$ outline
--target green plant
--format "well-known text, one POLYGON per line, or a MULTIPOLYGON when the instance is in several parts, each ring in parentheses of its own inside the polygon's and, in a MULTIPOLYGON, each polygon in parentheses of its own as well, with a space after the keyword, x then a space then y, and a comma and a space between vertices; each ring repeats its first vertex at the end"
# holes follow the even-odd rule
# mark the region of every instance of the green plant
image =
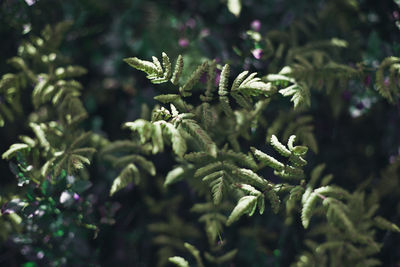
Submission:
MULTIPOLYGON (((329 153, 314 128, 321 119, 310 112, 310 107, 326 100, 332 102, 332 114, 339 116, 343 106, 341 94, 366 77, 376 77, 374 83, 379 94, 394 106, 398 101, 399 58, 393 57, 380 58, 382 63, 371 66, 363 62, 351 66, 344 61, 339 51, 354 44, 337 38, 319 38, 313 33, 322 17, 295 22, 289 31, 272 31, 263 35, 257 32, 247 32, 255 47, 265 52, 261 59, 270 62, 260 75, 239 69, 237 61, 228 59, 229 64, 222 65, 216 60, 205 60, 195 69, 191 69, 201 58, 192 51, 172 62, 166 54, 149 62, 135 57, 124 59, 130 66, 146 73, 148 80, 161 88, 162 93, 154 97, 158 104, 148 100, 152 107, 143 104, 141 118, 124 123, 121 135, 129 132, 132 136, 117 140, 108 140, 107 134, 88 131, 84 120, 89 117, 85 107, 89 105, 81 94, 83 86, 74 79, 86 73, 85 69, 71 64, 59 51, 62 37, 70 22, 46 27, 39 38, 34 36, 18 48, 18 56, 9 61, 19 72, 5 74, 0 81, 0 125, 7 127, 17 122, 23 126, 24 135, 3 154, 17 180, 18 188, 10 187, 1 194, 2 215, 0 219, 2 240, 12 240, 27 259, 44 265, 63 266, 83 264, 99 265, 108 240, 106 235, 119 236, 113 227, 121 221, 122 214, 115 215, 121 203, 135 222, 134 226, 123 223, 130 240, 126 247, 143 245, 151 254, 137 257, 143 262, 163 266, 173 263, 179 266, 223 266, 229 263, 238 265, 256 261, 263 266, 280 266, 292 261, 292 266, 377 266, 382 258, 379 254, 384 243, 381 230, 399 232, 399 228, 381 216, 379 205, 387 198, 398 199, 398 156, 382 173, 380 182, 370 178, 354 187, 337 186, 332 174, 321 175, 334 161, 322 164, 316 153, 329 153), (287 250, 287 235, 297 227, 292 239, 297 246, 287 250), (293 252, 284 263, 282 254, 286 251, 293 252), (126 195, 134 196, 134 201, 126 202, 126 195), (294 109, 286 98, 280 96, 289 96, 294 109), (307 38, 299 38, 303 33, 307 38)), ((239 17, 240 1, 228 1, 229 10, 239 17)), ((377 93, 371 92, 378 104, 382 102, 377 93)), ((357 151, 352 147, 338 146, 344 150, 357 151)), ((250 51, 235 51, 241 56, 250 51)))

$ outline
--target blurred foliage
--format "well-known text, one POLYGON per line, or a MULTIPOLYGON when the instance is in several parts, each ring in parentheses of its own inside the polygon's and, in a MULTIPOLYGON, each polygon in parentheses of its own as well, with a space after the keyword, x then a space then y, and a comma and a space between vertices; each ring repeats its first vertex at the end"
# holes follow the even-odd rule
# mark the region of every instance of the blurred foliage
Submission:
MULTIPOLYGON (((347 232, 324 231, 325 223, 322 203, 316 211, 309 230, 304 230, 300 217, 300 207, 293 204, 275 215, 268 207, 264 214, 242 219, 228 228, 223 226, 237 201, 208 207, 213 202, 210 186, 195 179, 184 180, 168 187, 162 186, 166 178, 183 180, 178 171, 195 174, 195 168, 205 164, 175 160, 173 149, 166 140, 164 149, 142 146, 139 136, 120 129, 122 123, 139 119, 150 120, 155 95, 178 93, 164 84, 154 87, 144 76, 128 67, 122 59, 131 56, 148 60, 165 50, 172 60, 183 54, 185 70, 181 79, 187 81, 196 67, 206 60, 215 58, 215 77, 200 77, 198 89, 218 85, 225 62, 229 64, 232 81, 243 70, 256 71, 265 83, 270 82, 286 97, 274 96, 266 108, 260 104, 257 111, 244 113, 241 118, 242 127, 251 131, 237 131, 238 145, 242 148, 252 145, 270 155, 274 151, 264 142, 276 134, 284 144, 295 133, 300 143, 310 148, 305 169, 307 182, 317 164, 326 162, 325 172, 334 174, 317 177, 320 187, 333 183, 352 193, 340 203, 358 211, 360 216, 348 216, 358 231, 370 232, 371 227, 389 225, 380 219, 358 221, 379 203, 375 218, 383 218, 400 225, 399 186, 400 123, 399 78, 400 36, 399 31, 400 11, 398 1, 341 0, 286 1, 278 0, 194 1, 184 0, 162 1, 124 0, 104 1, 82 0, 2 0, 0 4, 0 33, 1 39, 0 72, 3 76, 0 85, 0 122, 1 154, 16 142, 22 142, 6 155, 11 161, 1 160, 0 266, 106 266, 117 264, 136 266, 168 266, 169 257, 182 256, 193 266, 219 264, 217 259, 235 257, 230 266, 288 266, 296 261, 298 266, 309 266, 313 260, 319 266, 335 266, 335 255, 348 265, 357 263, 357 253, 367 254, 368 246, 352 247, 352 242, 341 243, 347 232), (51 86, 65 90, 74 104, 63 105, 55 99, 51 86), (126 181, 118 190, 111 198, 109 193, 116 177, 126 181), (70 28, 46 39, 46 34, 62 29, 62 21, 70 21, 70 28), (127 176, 140 172, 140 181, 131 177, 134 185, 127 176), (48 42, 43 48, 37 44, 38 37, 48 42), (343 245, 349 250, 344 254, 336 249, 343 245), (74 83, 70 90, 63 82, 74 83), (40 132, 48 139, 48 147, 40 132), (64 75, 70 69, 72 76, 64 75)), ((381 250, 375 257, 385 266, 400 265, 400 236, 388 231, 378 231, 373 235, 381 250)), ((270 168, 264 168, 258 173, 276 183, 280 180, 270 168)), ((202 104, 196 94, 187 101, 194 106, 202 104)), ((212 139, 222 143, 223 138, 214 135, 212 139)), ((234 110, 241 105, 231 101, 234 110)), ((289 194, 285 200, 298 198, 289 194)), ((204 128, 206 120, 197 122, 204 128)), ((243 195, 232 194, 231 200, 243 195)), ((212 125, 205 133, 212 134, 212 125)))

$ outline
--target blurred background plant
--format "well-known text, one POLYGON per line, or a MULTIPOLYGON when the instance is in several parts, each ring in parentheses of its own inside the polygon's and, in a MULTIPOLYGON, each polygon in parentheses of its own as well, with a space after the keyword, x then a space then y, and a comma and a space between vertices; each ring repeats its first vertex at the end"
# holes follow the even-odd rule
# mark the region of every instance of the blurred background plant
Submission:
MULTIPOLYGON (((95 1, 91 0, 2 0, 0 4, 0 33, 1 39, 0 74, 14 72, 7 60, 18 54, 18 47, 33 35, 39 36, 47 24, 54 25, 65 20, 73 22, 58 50, 68 64, 83 66, 88 72, 78 80, 84 85, 80 97, 88 116, 82 124, 83 129, 108 140, 129 139, 129 133, 120 129, 122 122, 133 121, 147 112, 144 103, 153 107, 156 91, 142 75, 135 75, 122 59, 131 56, 147 59, 164 51, 173 59, 179 54, 185 55, 185 67, 192 70, 205 59, 216 59, 217 63, 230 63, 233 73, 239 73, 242 69, 256 71, 267 80, 270 73, 278 73, 285 66, 307 71, 315 76, 293 75, 310 89, 310 108, 301 107, 293 111, 288 99, 280 100, 262 114, 267 124, 286 137, 295 132, 315 153, 308 156, 309 162, 327 162, 327 172, 335 174, 334 183, 352 191, 364 183, 367 190, 375 192, 380 200, 379 215, 400 224, 399 160, 400 150, 400 106, 398 89, 389 89, 390 97, 382 97, 378 91, 380 83, 389 88, 398 88, 399 79, 391 78, 391 71, 383 71, 383 77, 376 75, 382 62, 389 56, 400 57, 399 3, 395 1, 351 0, 316 0, 310 1, 256 0, 200 1, 178 0, 169 1, 135 0, 95 1), (333 62, 344 71, 336 77, 322 76, 316 70, 329 70, 333 62)), ((30 192, 17 186, 20 176, 24 177, 24 159, 21 154, 15 163, 0 162, 1 179, 0 202, 2 206, 0 264, 5 266, 80 265, 102 265, 120 264, 136 266, 153 266, 167 264, 165 255, 172 254, 162 245, 185 238, 195 240, 199 250, 207 246, 207 239, 197 233, 203 226, 189 210, 197 197, 182 185, 165 190, 162 177, 153 178, 144 191, 138 186, 131 186, 111 198, 108 193, 116 173, 109 164, 96 157, 88 170, 91 186, 85 186, 83 192, 71 191, 67 177, 60 177, 60 183, 30 192), (22 206, 32 207, 31 213, 45 211, 45 216, 21 217, 12 212, 22 206), (167 236, 180 224, 188 227, 176 236, 167 236)), ((304 249, 303 241, 305 233, 298 222, 283 226, 281 216, 268 213, 263 216, 246 220, 224 232, 241 252, 235 257, 234 266, 288 266, 304 249), (241 239, 234 240, 234 232, 240 232, 241 239)), ((7 121, 0 131, 0 151, 5 152, 20 134, 29 134, 27 115, 36 110, 22 94, 22 106, 13 121, 7 121)), ((400 265, 400 238, 388 232, 377 236, 383 244, 379 257, 385 267, 400 265)), ((160 163, 156 172, 166 175, 172 162, 168 155, 153 157, 160 163)), ((94 147, 101 148, 101 141, 91 142, 94 147)), ((180 244, 175 249, 186 251, 180 244)), ((1 105, 7 100, 0 98, 1 105)))

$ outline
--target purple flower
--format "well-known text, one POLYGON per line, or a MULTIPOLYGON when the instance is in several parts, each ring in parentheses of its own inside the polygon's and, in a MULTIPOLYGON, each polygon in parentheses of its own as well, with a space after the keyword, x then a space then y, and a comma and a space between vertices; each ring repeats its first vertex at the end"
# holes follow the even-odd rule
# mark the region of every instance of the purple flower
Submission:
POLYGON ((80 198, 80 196, 76 193, 74 193, 73 197, 75 200, 79 200, 80 198))
POLYGON ((384 81, 384 85, 387 87, 391 86, 390 85, 390 81, 389 77, 385 77, 384 81))
POLYGON ((262 59, 261 58, 263 54, 263 50, 259 48, 255 49, 250 52, 253 54, 254 58, 258 59, 262 59))
POLYGON ((189 44, 189 43, 188 39, 184 38, 180 38, 178 42, 179 46, 184 48, 188 46, 189 44))
POLYGON ((397 11, 393 11, 393 13, 392 14, 394 19, 397 20, 400 18, 399 12, 397 11))
POLYGON ((192 29, 195 28, 196 24, 196 21, 192 18, 191 18, 187 21, 186 22, 186 26, 192 29))
POLYGON ((259 20, 255 20, 253 21, 252 21, 251 25, 251 29, 258 32, 260 30, 261 26, 261 22, 259 20))
POLYGON ((364 104, 361 102, 359 102, 356 106, 357 109, 362 110, 364 108, 364 104))
POLYGON ((31 5, 35 4, 36 1, 34 0, 25 0, 25 1, 29 6, 33 6, 31 5))
POLYGON ((207 28, 203 29, 202 29, 200 33, 200 37, 202 38, 207 36, 210 35, 210 30, 207 28))
POLYGON ((371 83, 371 77, 372 76, 368 75, 364 78, 364 84, 367 88, 371 83))

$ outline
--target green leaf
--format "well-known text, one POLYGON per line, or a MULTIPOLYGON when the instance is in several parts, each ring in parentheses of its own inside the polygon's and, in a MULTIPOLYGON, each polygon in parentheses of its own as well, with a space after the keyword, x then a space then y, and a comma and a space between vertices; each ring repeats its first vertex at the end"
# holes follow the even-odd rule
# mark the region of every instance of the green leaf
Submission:
POLYGON ((238 176, 249 183, 260 187, 263 189, 267 187, 269 187, 269 185, 268 181, 261 177, 250 169, 240 168, 235 171, 238 176))
POLYGON ((178 256, 173 256, 175 257, 170 257, 168 260, 172 263, 176 264, 179 267, 189 267, 189 263, 183 258, 178 256))
MULTIPOLYGON (((313 192, 312 192, 307 199, 306 199, 302 209, 301 218, 303 226, 303 227, 307 229, 309 225, 310 221, 311 218, 315 210, 317 201, 319 200, 319 197, 317 193, 313 192)), ((306 190, 305 195, 307 192, 306 190)))
POLYGON ((188 133, 196 139, 201 144, 203 149, 210 155, 213 157, 217 157, 217 147, 216 145, 206 132, 201 128, 195 120, 188 119, 182 121, 182 125, 188 133))
POLYGON ((172 169, 174 170, 169 171, 167 175, 165 180, 164 185, 166 187, 181 180, 184 177, 182 176, 185 172, 185 170, 183 167, 179 166, 179 167, 172 169))
POLYGON ((228 82, 230 70, 230 68, 228 64, 226 64, 223 68, 221 74, 219 84, 219 90, 218 92, 219 96, 224 96, 228 95, 228 89, 227 91, 228 86, 228 82))
POLYGON ((124 188, 132 182, 135 177, 136 183, 139 181, 139 172, 137 168, 134 164, 128 164, 130 165, 126 166, 120 174, 114 181, 110 190, 110 196, 114 195, 116 192, 124 188))
POLYGON ((374 219, 375 224, 381 229, 386 230, 392 231, 395 232, 400 232, 400 229, 396 224, 392 223, 384 218, 380 216, 376 216, 374 219))
POLYGON ((283 170, 285 166, 284 164, 272 157, 264 153, 263 152, 252 147, 251 150, 256 158, 263 163, 272 168, 279 171, 283 170))
POLYGON ((16 153, 19 151, 28 150, 31 148, 26 144, 21 143, 18 143, 11 145, 9 149, 5 152, 2 155, 2 159, 4 159, 8 160, 12 157, 16 156, 16 153))
POLYGON ((204 267, 204 265, 201 258, 200 253, 200 251, 194 246, 186 242, 185 241, 184 245, 187 250, 191 253, 196 260, 198 267, 204 267))
POLYGON ((310 106, 310 93, 308 88, 306 84, 302 83, 301 85, 299 84, 294 84, 286 88, 279 90, 279 93, 283 95, 284 96, 292 96, 291 100, 290 101, 294 103, 294 108, 297 108, 302 105, 310 106))
POLYGON ((171 80, 171 82, 175 85, 177 85, 181 76, 184 64, 183 59, 184 58, 180 55, 179 55, 176 62, 173 74, 171 80))
POLYGON ((257 197, 255 196, 245 196, 240 199, 238 203, 233 210, 228 219, 226 223, 227 226, 231 225, 234 222, 238 220, 242 216, 247 213, 251 212, 252 209, 253 211, 254 206, 257 205, 257 197))
POLYGON ((171 103, 180 98, 180 95, 176 94, 164 94, 156 96, 155 95, 154 99, 163 103, 168 104, 166 103, 171 103))
POLYGON ((304 146, 295 146, 292 151, 293 153, 294 154, 300 156, 302 156, 306 154, 308 150, 308 147, 304 146))
POLYGON ((167 134, 170 136, 173 150, 176 155, 182 158, 185 153, 186 153, 187 147, 185 139, 182 137, 178 130, 178 129, 175 128, 173 124, 166 122, 160 122, 163 126, 164 124, 167 134))
POLYGON ((291 155, 291 151, 290 151, 281 143, 279 141, 275 135, 272 135, 271 138, 271 144, 277 152, 283 156, 288 157, 291 155))

